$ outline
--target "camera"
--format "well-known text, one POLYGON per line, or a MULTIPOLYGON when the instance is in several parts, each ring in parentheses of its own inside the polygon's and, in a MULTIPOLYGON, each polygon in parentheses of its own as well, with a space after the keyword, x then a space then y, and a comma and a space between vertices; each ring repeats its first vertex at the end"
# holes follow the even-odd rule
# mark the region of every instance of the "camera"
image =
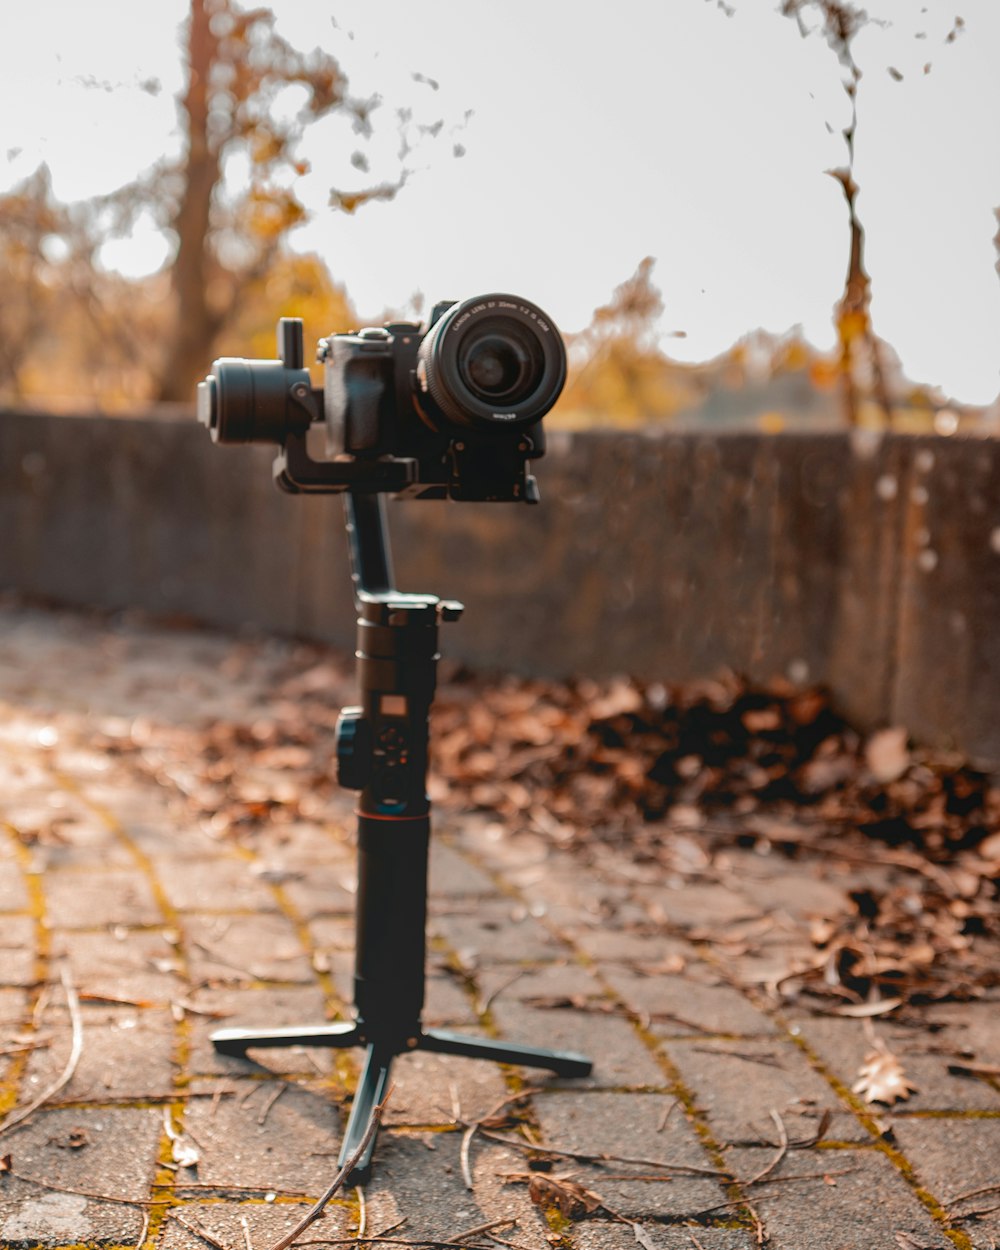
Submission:
POLYGON ((278 360, 218 359, 198 389, 198 417, 218 443, 279 443, 274 475, 279 485, 290 492, 386 492, 402 497, 537 503, 539 491, 527 464, 544 454, 543 417, 556 402, 566 379, 566 355, 561 336, 549 317, 528 299, 497 293, 435 305, 428 324, 398 321, 320 339, 317 358, 324 366, 323 388, 314 388, 304 362, 302 321, 288 317, 278 321, 278 360))

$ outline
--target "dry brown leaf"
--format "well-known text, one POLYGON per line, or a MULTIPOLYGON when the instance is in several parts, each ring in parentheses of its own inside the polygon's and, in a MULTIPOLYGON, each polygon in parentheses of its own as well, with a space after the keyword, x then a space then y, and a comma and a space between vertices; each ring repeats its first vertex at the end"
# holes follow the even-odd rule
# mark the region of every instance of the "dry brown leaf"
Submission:
POLYGON ((898 997, 857 1004, 847 1004, 832 1007, 828 1014, 852 1018, 867 1018, 885 1014, 902 1005, 903 999, 898 997))
POLYGON ((897 726, 879 731, 870 738, 865 747, 865 761, 875 780, 882 784, 890 783, 902 777, 909 767, 911 759, 907 744, 909 738, 905 728, 897 726))
POLYGON ((572 1180, 542 1175, 535 1173, 529 1181, 529 1195, 534 1203, 541 1206, 555 1206, 567 1219, 580 1220, 600 1209, 603 1205, 600 1197, 572 1180))
POLYGON ((866 1056, 859 1070, 859 1078, 852 1087, 853 1091, 862 1095, 866 1102, 892 1105, 909 1097, 918 1088, 906 1077, 899 1059, 880 1041, 866 1056))

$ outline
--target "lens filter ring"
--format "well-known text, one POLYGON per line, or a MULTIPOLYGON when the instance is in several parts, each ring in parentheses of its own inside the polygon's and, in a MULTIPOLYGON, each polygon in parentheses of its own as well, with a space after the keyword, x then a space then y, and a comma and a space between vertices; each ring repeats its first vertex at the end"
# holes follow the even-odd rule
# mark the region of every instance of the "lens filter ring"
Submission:
POLYGON ((505 294, 491 294, 468 299, 450 308, 425 336, 419 352, 419 373, 428 394, 445 417, 456 425, 494 430, 536 423, 553 405, 561 392, 566 376, 566 353, 561 337, 551 320, 535 305, 519 297, 505 294))

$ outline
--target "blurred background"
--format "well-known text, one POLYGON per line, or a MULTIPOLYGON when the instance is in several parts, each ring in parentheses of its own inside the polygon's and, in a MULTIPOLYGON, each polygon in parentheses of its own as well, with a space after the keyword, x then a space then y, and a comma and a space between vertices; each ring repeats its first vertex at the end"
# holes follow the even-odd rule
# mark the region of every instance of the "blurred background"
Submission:
POLYGON ((496 7, 442 0, 430 5, 290 0, 244 9, 228 0, 166 0, 154 6, 99 0, 12 8, 0 54, 0 249, 4 282, 0 321, 0 403, 62 411, 136 412, 157 401, 186 403, 215 355, 271 355, 277 316, 303 315, 308 340, 494 288, 536 299, 567 333, 574 369, 552 424, 819 430, 854 425, 925 433, 992 432, 999 426, 1000 295, 996 206, 1000 203, 1000 12, 993 0, 857 6, 825 0, 684 0, 670 5, 518 0, 496 7))

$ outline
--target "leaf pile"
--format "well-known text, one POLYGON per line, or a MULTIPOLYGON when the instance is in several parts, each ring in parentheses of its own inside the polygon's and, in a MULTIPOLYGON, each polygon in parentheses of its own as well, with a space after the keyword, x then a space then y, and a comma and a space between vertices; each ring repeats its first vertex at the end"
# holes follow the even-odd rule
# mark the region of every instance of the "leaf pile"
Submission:
POLYGON ((824 688, 796 688, 781 682, 757 687, 729 674, 721 680, 670 687, 619 680, 602 686, 587 681, 561 685, 509 678, 492 686, 467 678, 446 686, 435 714, 434 756, 441 799, 463 792, 476 806, 545 823, 538 804, 560 823, 565 842, 598 836, 621 840, 640 850, 652 849, 656 839, 642 828, 668 821, 698 825, 703 815, 784 814, 816 824, 850 825, 890 846, 912 846, 936 862, 949 862, 957 851, 978 847, 1000 828, 1000 792, 986 774, 960 762, 908 750, 904 731, 890 728, 866 741, 835 710, 824 688))
POLYGON ((732 845, 769 849, 796 858, 817 854, 856 864, 879 864, 892 870, 883 886, 857 890, 845 898, 844 914, 812 928, 815 956, 805 980, 815 990, 861 1001, 872 993, 915 1000, 967 995, 999 981, 994 960, 976 957, 976 940, 1000 938, 1000 788, 983 772, 958 759, 910 749, 904 729, 888 728, 865 738, 837 712, 824 688, 800 688, 781 682, 755 686, 735 676, 671 687, 620 680, 601 685, 585 681, 562 685, 509 678, 489 686, 461 672, 444 690, 435 719, 435 798, 489 811, 587 857, 601 843, 624 847, 634 861, 676 866, 673 855, 680 830, 695 834, 707 856, 732 845))
MULTIPOLYGON (((448 809, 492 813, 512 828, 530 828, 560 848, 592 860, 606 845, 623 849, 633 862, 669 871, 711 875, 727 849, 742 848, 858 866, 881 865, 882 871, 845 896, 842 913, 814 923, 795 988, 857 1002, 874 997, 917 1001, 972 994, 998 983, 997 941, 1000 937, 1000 790, 987 775, 958 760, 911 749, 901 728, 886 729, 865 739, 839 715, 825 690, 778 683, 754 686, 734 676, 676 686, 628 681, 554 683, 509 677, 492 682, 455 667, 441 684, 432 719, 432 799, 448 809)), ((212 837, 279 837, 297 822, 351 825, 347 797, 337 790, 334 772, 336 718, 340 704, 355 697, 346 659, 319 647, 300 647, 274 668, 251 717, 187 726, 135 720, 100 734, 98 745, 161 782, 212 837)), ((253 646, 233 661, 256 663, 253 646)))

